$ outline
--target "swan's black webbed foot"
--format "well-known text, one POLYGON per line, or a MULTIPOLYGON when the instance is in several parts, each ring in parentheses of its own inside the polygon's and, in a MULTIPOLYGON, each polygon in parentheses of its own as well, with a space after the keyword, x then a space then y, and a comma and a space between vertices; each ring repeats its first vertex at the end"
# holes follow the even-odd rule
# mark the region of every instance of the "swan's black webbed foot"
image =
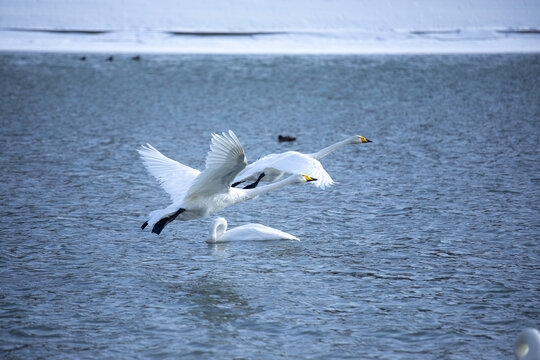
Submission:
POLYGON ((258 184, 265 175, 264 171, 263 173, 260 174, 257 180, 253 183, 243 188, 245 189, 252 189, 257 187, 258 185, 258 184))
POLYGON ((146 221, 142 224, 141 229, 144 230, 148 224, 148 222, 146 221))
POLYGON ((173 214, 167 217, 165 217, 159 220, 154 226, 152 230, 152 233, 157 233, 155 234, 159 235, 165 226, 169 223, 176 219, 176 217, 180 214, 186 210, 183 208, 181 208, 178 210, 173 214))
POLYGON ((233 187, 233 188, 238 186, 240 184, 246 181, 239 181, 234 183, 230 186, 232 187, 233 187))

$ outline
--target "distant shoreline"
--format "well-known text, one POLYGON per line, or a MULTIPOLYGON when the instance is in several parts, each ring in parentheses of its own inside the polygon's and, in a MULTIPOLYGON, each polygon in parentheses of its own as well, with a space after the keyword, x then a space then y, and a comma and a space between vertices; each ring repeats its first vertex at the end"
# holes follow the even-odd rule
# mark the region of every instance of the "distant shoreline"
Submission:
POLYGON ((321 55, 418 54, 481 54, 504 53, 540 53, 540 29, 535 28, 421 29, 382 30, 344 29, 286 29, 266 30, 254 29, 249 31, 212 29, 200 30, 181 29, 163 30, 123 31, 106 28, 97 29, 73 28, 52 29, 46 28, 0 28, 0 51, 27 51, 81 53, 200 54, 255 54, 321 55))

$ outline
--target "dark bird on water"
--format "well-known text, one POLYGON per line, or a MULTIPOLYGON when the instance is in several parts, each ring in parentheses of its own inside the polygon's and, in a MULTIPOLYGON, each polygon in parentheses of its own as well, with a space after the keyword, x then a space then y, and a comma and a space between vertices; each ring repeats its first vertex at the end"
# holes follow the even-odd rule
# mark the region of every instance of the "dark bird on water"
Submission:
POLYGON ((278 141, 281 142, 291 142, 296 140, 296 137, 287 136, 279 135, 278 137, 278 141))

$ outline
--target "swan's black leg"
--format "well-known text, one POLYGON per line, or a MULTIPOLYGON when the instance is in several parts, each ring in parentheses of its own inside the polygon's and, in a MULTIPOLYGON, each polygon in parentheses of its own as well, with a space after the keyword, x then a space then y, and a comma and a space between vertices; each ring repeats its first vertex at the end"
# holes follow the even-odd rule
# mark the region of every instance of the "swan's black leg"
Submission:
POLYGON ((157 233, 155 234, 159 235, 165 226, 172 221, 180 214, 186 210, 183 208, 181 208, 178 210, 173 214, 167 217, 165 217, 159 220, 154 226, 152 230, 152 233, 157 233))
POLYGON ((263 173, 260 174, 257 180, 253 183, 243 188, 245 189, 252 189, 257 187, 260 181, 265 175, 264 171, 263 173))
POLYGON ((146 229, 145 228, 148 224, 148 223, 146 220, 141 227, 142 230, 146 229))
POLYGON ((240 184, 246 181, 238 181, 240 182, 236 182, 231 185, 231 187, 234 187, 232 188, 236 187, 240 184))

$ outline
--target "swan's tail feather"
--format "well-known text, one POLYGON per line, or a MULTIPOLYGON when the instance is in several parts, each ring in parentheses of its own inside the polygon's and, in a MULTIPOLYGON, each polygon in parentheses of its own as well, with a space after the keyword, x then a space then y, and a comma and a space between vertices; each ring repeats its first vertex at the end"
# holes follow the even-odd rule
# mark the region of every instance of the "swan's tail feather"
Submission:
POLYGON ((176 219, 176 217, 180 214, 186 210, 184 208, 180 208, 174 213, 172 215, 166 216, 162 218, 154 225, 152 229, 152 233, 159 235, 166 225, 176 219))

